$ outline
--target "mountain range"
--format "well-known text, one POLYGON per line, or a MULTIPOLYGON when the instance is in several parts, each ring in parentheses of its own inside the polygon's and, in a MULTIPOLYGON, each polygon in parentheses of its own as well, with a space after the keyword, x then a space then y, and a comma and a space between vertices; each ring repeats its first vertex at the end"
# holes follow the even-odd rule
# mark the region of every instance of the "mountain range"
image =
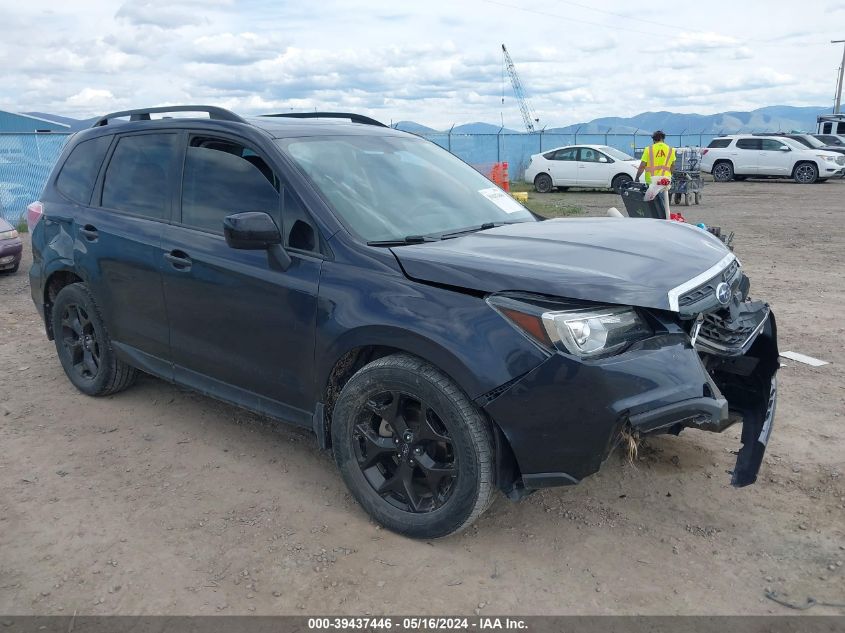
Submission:
MULTIPOLYGON (((769 106, 750 111, 730 111, 708 115, 676 113, 665 111, 643 113, 630 117, 604 117, 563 127, 546 128, 545 133, 569 134, 577 131, 584 134, 612 132, 619 133, 649 132, 659 129, 671 134, 687 133, 717 134, 723 132, 816 131, 816 116, 830 112, 829 108, 819 107, 769 106)), ((455 126, 451 131, 455 134, 497 134, 502 126, 483 122, 474 122, 455 126)), ((412 121, 400 121, 393 127, 418 134, 445 133, 449 130, 437 130, 412 121)), ((501 133, 516 133, 523 131, 504 128, 501 133)))

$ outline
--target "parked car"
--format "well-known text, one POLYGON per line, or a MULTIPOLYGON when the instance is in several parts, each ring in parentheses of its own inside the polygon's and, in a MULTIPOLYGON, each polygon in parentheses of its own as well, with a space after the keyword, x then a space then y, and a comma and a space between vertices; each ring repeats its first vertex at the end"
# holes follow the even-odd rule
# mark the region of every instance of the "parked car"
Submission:
POLYGON ((830 151, 841 154, 845 154, 845 147, 835 144, 828 144, 818 139, 815 135, 809 134, 787 133, 779 133, 778 136, 782 136, 793 140, 810 149, 830 151))
POLYGON ((805 184, 824 181, 831 177, 842 175, 845 168, 845 156, 830 151, 810 149, 787 137, 752 135, 731 135, 713 139, 702 152, 701 170, 712 174, 715 181, 724 182, 735 180, 743 180, 748 177, 768 177, 793 178, 797 183, 805 184))
POLYGON ((845 136, 832 134, 814 134, 813 136, 825 145, 830 146, 841 147, 845 147, 845 136))
POLYGON ((632 157, 614 148, 603 145, 577 145, 557 148, 541 153, 532 155, 524 174, 524 181, 533 185, 538 192, 547 193, 556 188, 580 187, 595 188, 609 188, 620 191, 624 184, 633 180, 640 162, 632 157))
POLYGON ((10 272, 13 273, 18 270, 22 256, 22 242, 16 229, 7 221, 2 217, 0 217, 0 273, 10 272))
POLYGON ((101 397, 129 387, 139 370, 272 417, 313 430, 320 446, 330 450, 351 493, 374 519, 394 531, 422 539, 448 535, 469 525, 489 506, 496 488, 515 499, 542 487, 574 484, 598 470, 620 438, 696 429, 720 432, 741 419, 744 432, 731 482, 740 487, 755 482, 774 418, 778 357, 775 320, 767 303, 749 299, 749 282, 737 258, 715 237, 697 228, 663 220, 588 218, 541 221, 479 173, 437 145, 359 115, 315 113, 275 115, 245 119, 217 107, 187 106, 113 113, 69 139, 38 201, 28 207, 33 249, 31 294, 68 379, 83 393, 101 397), (150 113, 204 111, 211 117, 151 119, 150 113))

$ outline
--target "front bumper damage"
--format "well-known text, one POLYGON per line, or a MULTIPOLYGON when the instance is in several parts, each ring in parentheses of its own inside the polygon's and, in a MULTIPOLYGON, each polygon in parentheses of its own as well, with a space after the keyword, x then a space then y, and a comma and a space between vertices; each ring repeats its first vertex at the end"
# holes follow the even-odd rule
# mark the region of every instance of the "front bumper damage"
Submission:
POLYGON ((728 312, 708 315, 696 328, 667 313, 651 313, 658 325, 656 337, 636 344, 618 356, 588 362, 557 353, 489 401, 479 402, 505 435, 522 475, 501 488, 512 497, 520 497, 525 491, 544 487, 573 484, 596 472, 615 446, 623 429, 642 436, 666 433, 678 434, 687 427, 720 433, 737 422, 742 424, 741 446, 732 475, 732 484, 738 488, 755 482, 771 431, 776 406, 778 357, 776 323, 770 308, 762 302, 735 301, 728 312))

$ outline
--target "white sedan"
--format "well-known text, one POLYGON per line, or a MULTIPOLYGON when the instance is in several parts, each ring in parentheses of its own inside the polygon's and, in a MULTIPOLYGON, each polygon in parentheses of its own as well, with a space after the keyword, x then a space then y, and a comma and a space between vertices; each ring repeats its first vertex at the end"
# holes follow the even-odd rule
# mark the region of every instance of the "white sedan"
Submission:
POLYGON ((532 156, 524 175, 525 183, 533 183, 537 192, 547 193, 558 187, 610 188, 619 191, 624 184, 633 180, 636 174, 640 161, 614 148, 603 145, 576 145, 557 148, 532 156))

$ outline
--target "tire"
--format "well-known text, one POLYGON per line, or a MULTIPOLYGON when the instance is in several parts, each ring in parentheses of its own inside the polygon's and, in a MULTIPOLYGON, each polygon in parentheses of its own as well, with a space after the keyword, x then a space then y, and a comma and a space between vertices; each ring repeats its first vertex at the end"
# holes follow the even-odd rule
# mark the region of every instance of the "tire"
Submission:
POLYGON ((58 356, 64 370, 72 384, 83 393, 93 396, 103 396, 116 393, 129 387, 137 376, 137 370, 116 358, 105 325, 87 288, 81 283, 75 283, 64 287, 57 295, 51 311, 52 327, 58 356))
POLYGON ((633 179, 627 174, 618 174, 612 179, 611 184, 611 188, 617 193, 621 193, 623 186, 633 181, 633 179))
POLYGON ((797 184, 813 184, 818 178, 818 169, 815 164, 808 162, 803 162, 796 165, 793 171, 793 178, 797 184))
POLYGON ((428 539, 448 536, 467 527, 487 509, 493 497, 493 442, 489 423, 454 382, 433 366, 418 358, 404 354, 396 354, 373 361, 358 371, 345 385, 335 405, 331 432, 335 460, 350 491, 372 518, 390 530, 411 537, 428 539))
POLYGON ((713 166, 712 173, 715 182, 728 182, 734 179, 734 171, 732 163, 728 161, 720 161, 713 166))
POLYGON ((550 175, 545 173, 541 173, 535 177, 534 182, 535 190, 539 193, 550 193, 553 188, 553 183, 552 179, 550 175))

